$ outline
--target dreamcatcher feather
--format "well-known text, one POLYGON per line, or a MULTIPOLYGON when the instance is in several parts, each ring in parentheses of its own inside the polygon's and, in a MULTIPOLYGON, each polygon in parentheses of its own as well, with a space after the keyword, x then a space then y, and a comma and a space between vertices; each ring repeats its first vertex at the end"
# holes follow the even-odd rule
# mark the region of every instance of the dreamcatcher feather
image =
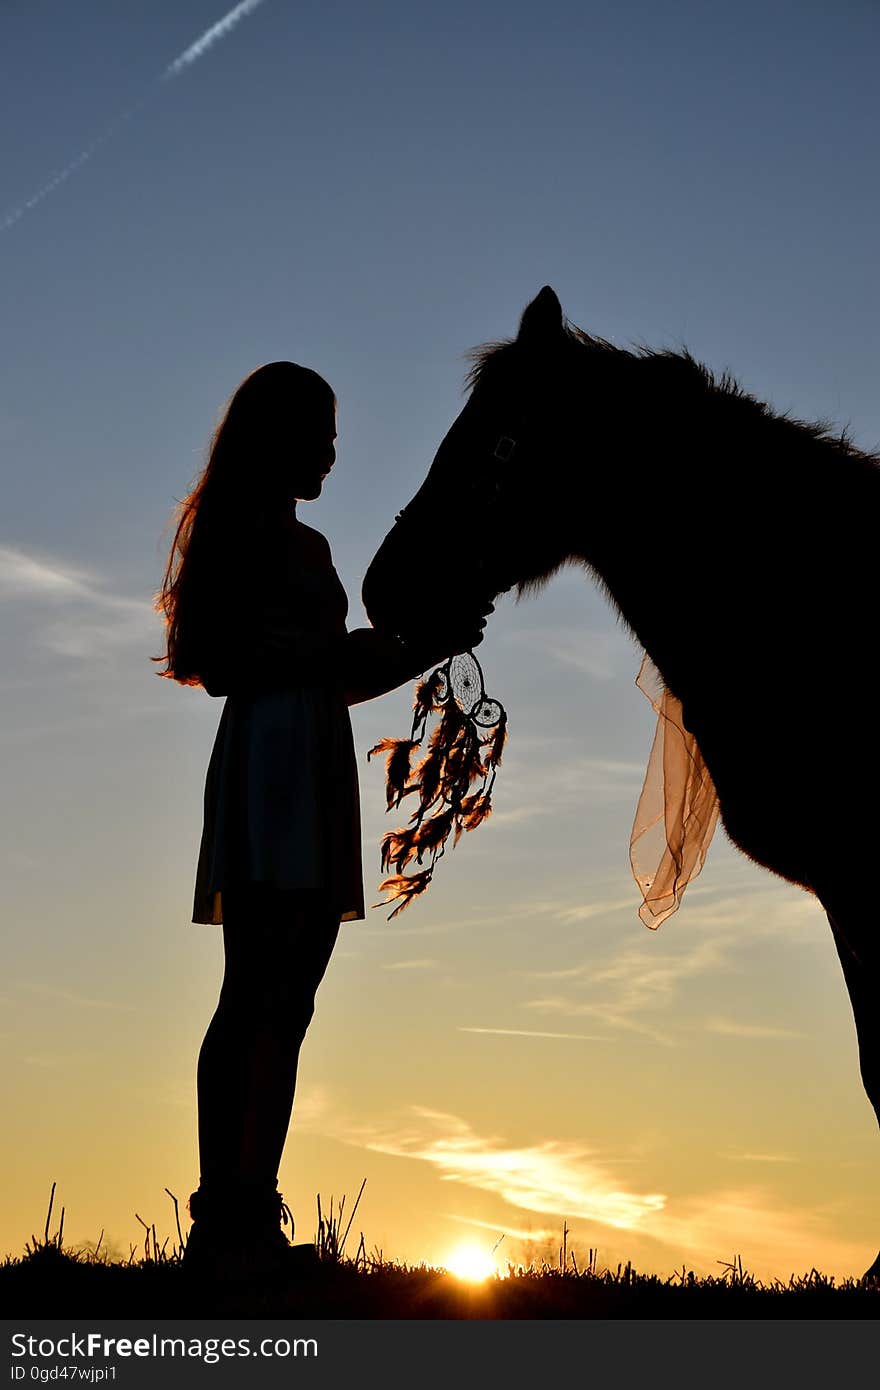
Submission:
POLYGON ((454 829, 453 848, 463 832, 477 828, 491 813, 491 794, 506 739, 507 714, 499 702, 486 697, 481 666, 471 651, 455 655, 417 686, 413 704, 414 716, 409 740, 383 739, 366 754, 386 753, 386 812, 413 793, 419 793, 419 805, 410 818, 408 827, 386 833, 381 846, 381 869, 386 874, 393 864, 397 872, 380 883, 379 890, 389 892, 386 901, 371 905, 378 908, 400 898, 399 904, 388 916, 389 921, 430 885, 436 860, 444 854, 447 838, 454 829), (414 769, 411 762, 423 739, 428 717, 433 711, 441 714, 440 722, 431 735, 424 756, 414 769), (427 853, 431 855, 429 867, 407 876, 403 871, 413 860, 421 866, 427 853), (472 783, 482 776, 484 784, 472 794, 472 783))

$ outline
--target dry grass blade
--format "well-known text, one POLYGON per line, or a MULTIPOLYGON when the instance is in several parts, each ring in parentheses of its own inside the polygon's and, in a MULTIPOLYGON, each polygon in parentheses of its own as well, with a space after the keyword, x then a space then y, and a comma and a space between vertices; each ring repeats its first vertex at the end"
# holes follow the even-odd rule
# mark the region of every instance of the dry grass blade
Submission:
POLYGON ((174 1205, 175 1219, 178 1235, 180 1249, 182 1253, 185 1244, 184 1239, 182 1234, 179 1216, 178 1200, 174 1194, 165 1186, 166 1192, 172 1200, 174 1205))
POLYGON ((341 1254, 344 1247, 347 1236, 366 1184, 366 1176, 363 1180, 356 1200, 339 1248, 341 1254))
POLYGON ((136 1211, 135 1213, 136 1218, 144 1228, 146 1230, 145 1247, 145 1257, 148 1261, 150 1258, 149 1242, 150 1238, 150 1228, 146 1222, 145 1223, 136 1211))
POLYGON ((44 1231, 44 1244, 49 1245, 49 1231, 52 1208, 54 1202, 54 1198, 57 1182, 53 1181, 51 1190, 47 1215, 44 1231))

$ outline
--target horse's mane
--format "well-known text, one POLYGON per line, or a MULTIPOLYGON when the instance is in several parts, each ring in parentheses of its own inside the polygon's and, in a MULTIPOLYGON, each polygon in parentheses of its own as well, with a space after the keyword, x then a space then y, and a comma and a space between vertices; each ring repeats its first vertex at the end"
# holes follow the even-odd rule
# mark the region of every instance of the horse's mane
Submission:
MULTIPOLYGON (((880 466, 880 452, 863 450, 852 442, 849 425, 839 428, 830 420, 805 421, 776 410, 743 388, 727 369, 717 374, 696 359, 684 345, 679 349, 655 349, 643 344, 635 344, 635 350, 622 348, 601 337, 591 335, 564 319, 561 349, 573 367, 577 362, 586 367, 591 356, 594 365, 628 370, 635 364, 644 370, 643 364, 655 374, 658 388, 667 389, 674 379, 683 389, 695 391, 707 399, 715 398, 738 403, 740 407, 766 419, 781 422, 804 439, 809 438, 831 448, 840 455, 880 466)), ((463 354, 472 363, 465 377, 464 391, 471 392, 503 363, 521 350, 516 339, 509 338, 483 343, 463 354)))

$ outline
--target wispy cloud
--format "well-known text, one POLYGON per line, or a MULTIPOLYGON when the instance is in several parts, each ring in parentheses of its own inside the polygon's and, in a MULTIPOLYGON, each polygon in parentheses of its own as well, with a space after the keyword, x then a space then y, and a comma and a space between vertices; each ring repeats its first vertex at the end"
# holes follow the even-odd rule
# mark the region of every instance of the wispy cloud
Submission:
POLYGON ((785 1163, 793 1163, 799 1161, 792 1156, 784 1154, 756 1153, 725 1153, 720 1156, 734 1162, 765 1163, 774 1164, 785 1163))
POLYGON ((334 1111, 332 1099, 329 1089, 326 1085, 314 1082, 298 1088, 296 1102, 296 1122, 298 1130, 326 1133, 344 1139, 345 1135, 339 1132, 341 1127, 334 1111))
POLYGON ((91 1063, 97 1054, 92 1050, 67 1050, 56 1053, 44 1053, 23 1055, 21 1059, 25 1064, 37 1067, 44 1070, 65 1070, 70 1067, 80 1065, 85 1062, 91 1063))
POLYGON ((558 1229, 554 1226, 532 1228, 524 1227, 515 1227, 505 1223, 503 1227, 495 1223, 488 1222, 451 1212, 446 1212, 446 1219, 480 1229, 488 1230, 496 1235, 528 1242, 547 1241, 557 1239, 559 1234, 558 1229))
POLYGON ((84 1008, 112 1011, 135 1012, 141 1011, 136 1006, 128 1002, 90 997, 68 989, 41 982, 22 981, 17 983, 17 988, 35 996, 62 1004, 68 1004, 84 1008))
POLYGON ((546 747, 530 757, 520 745, 512 756, 505 755, 505 800, 510 810, 493 810, 493 824, 512 825, 528 822, 540 817, 564 818, 573 811, 617 804, 631 805, 634 813, 645 774, 645 761, 609 758, 578 753, 573 739, 555 739, 546 747))
POLYGON ((397 961, 386 963, 383 968, 390 971, 429 971, 438 968, 439 962, 433 959, 428 958, 397 961))
MULTIPOLYGON (((148 93, 127 108, 116 114, 108 123, 81 151, 37 189, 31 197, 9 210, 0 221, 0 232, 9 229, 30 211, 40 204, 82 167, 129 119, 146 105, 153 93, 148 93)), ((207 30, 170 63, 156 79, 157 83, 164 83, 182 74, 187 70, 261 4, 265 0, 243 0, 207 30)))
MULTIPOLYGON (((814 899, 793 887, 769 883, 752 866, 732 864, 719 885, 695 885, 682 912, 688 915, 687 928, 665 927, 658 933, 627 934, 626 944, 606 960, 597 958, 605 942, 593 937, 581 960, 554 968, 521 971, 525 979, 550 985, 552 989, 528 999, 522 1007, 561 1019, 587 1019, 645 1035, 669 1045, 685 1029, 691 1038, 695 1029, 726 1037, 769 1041, 799 1038, 802 1033, 769 1020, 739 1019, 720 1014, 704 1019, 681 1020, 671 1009, 693 980, 750 971, 750 953, 765 939, 784 941, 787 948, 807 949, 826 936, 824 913, 814 899), (659 1028, 655 1021, 662 1010, 664 1023, 659 1028)), ((569 924, 633 910, 634 898, 597 895, 592 902, 551 907, 550 918, 569 924)))
POLYGON ((794 1205, 776 1193, 753 1187, 715 1190, 671 1202, 666 1210, 654 1214, 643 1230, 677 1253, 679 1268, 683 1257, 718 1274, 718 1261, 741 1255, 744 1267, 764 1278, 806 1274, 814 1267, 839 1275, 859 1275, 873 1256, 863 1245, 831 1235, 828 1212, 794 1205))
MULTIPOLYGON (((436 922, 420 922, 414 919, 409 924, 405 916, 390 924, 380 915, 369 917, 359 931, 359 936, 368 931, 373 935, 393 936, 396 940, 412 936, 421 938, 432 935, 442 935, 475 929, 488 929, 493 926, 509 924, 512 920, 531 920, 552 915, 563 904, 558 899, 529 899, 505 905, 502 910, 481 912, 468 916, 448 916, 436 922)), ((381 829, 384 823, 377 821, 381 829)))
POLYGON ((524 1008, 561 1017, 583 1017, 596 1020, 610 1028, 617 1029, 643 1036, 665 1046, 674 1046, 676 1040, 670 1033, 638 1015, 632 1016, 612 1003, 605 1004, 601 1003, 592 1004, 576 1000, 568 996, 558 994, 541 996, 525 1002, 524 1008))
MULTIPOLYGON (((542 1227, 532 1230, 521 1219, 512 1227, 503 1218, 490 1221, 450 1214, 451 1218, 529 1243, 559 1239, 563 1219, 575 1228, 575 1237, 608 1250, 613 1243, 637 1264, 644 1258, 653 1268, 680 1268, 683 1261, 699 1271, 718 1274, 720 1262, 741 1254, 745 1267, 764 1279, 804 1273, 814 1266, 839 1275, 859 1273, 874 1255, 864 1245, 833 1235, 832 1219, 839 1219, 839 1211, 796 1206, 779 1191, 753 1186, 728 1186, 692 1194, 673 1195, 629 1184, 619 1173, 622 1161, 580 1144, 559 1141, 520 1146, 507 1144, 497 1135, 479 1133, 460 1116, 422 1106, 411 1106, 397 1123, 387 1125, 346 1123, 332 1113, 328 1096, 322 1095, 312 1117, 323 1134, 370 1150, 431 1165, 442 1181, 466 1186, 538 1218, 542 1227)), ((742 1154, 742 1161, 785 1164, 785 1155, 742 1154)))
POLYGON ((767 1040, 785 1038, 796 1039, 805 1036, 800 1031, 764 1024, 755 1024, 722 1018, 715 1018, 707 1021, 705 1025, 707 1031, 726 1036, 767 1040))
POLYGON ((581 627, 565 627, 520 626, 504 634, 501 640, 505 645, 525 647, 535 656, 566 666, 598 681, 608 681, 632 665, 634 657, 633 643, 623 633, 603 630, 587 630, 581 627))
POLYGON ((13 599, 31 597, 62 601, 74 599, 90 592, 88 576, 83 571, 52 560, 40 559, 21 550, 7 546, 0 546, 0 599, 13 599))
MULTIPOLYGON (((740 873, 727 875, 717 884, 712 876, 702 883, 688 888, 686 902, 699 902, 699 921, 701 927, 739 939, 772 936, 802 943, 811 940, 809 921, 821 922, 823 934, 827 929, 823 909, 814 896, 793 885, 783 883, 748 862, 744 857, 737 856, 735 863, 740 873)), ((708 864, 704 874, 710 873, 708 864)))
POLYGON ((581 993, 562 992, 540 996, 526 1001, 524 1008, 563 1017, 587 1017, 601 1020, 605 1024, 646 1035, 661 1043, 672 1044, 671 1034, 651 1023, 651 1011, 662 1010, 668 1014, 668 1005, 677 995, 683 983, 696 976, 731 967, 725 941, 701 939, 689 949, 678 949, 658 957, 656 941, 626 948, 604 965, 592 959, 564 970, 525 972, 528 978, 558 980, 581 987, 581 993))
POLYGON ((107 591, 95 576, 58 560, 34 555, 16 547, 0 546, 0 602, 27 603, 44 611, 63 609, 63 619, 52 616, 33 627, 33 636, 37 644, 57 654, 77 658, 92 657, 112 647, 129 644, 144 645, 157 635, 158 619, 149 601, 121 596, 107 591))
POLYGON ((573 923, 622 912, 635 913, 641 900, 635 883, 633 883, 633 892, 626 897, 619 897, 608 899, 601 898, 581 904, 559 907, 553 915, 562 923, 573 923))
POLYGON ((548 1039, 579 1040, 598 1042, 609 1041, 605 1036, 566 1032, 557 1032, 504 1028, 498 1028, 471 1026, 460 1026, 456 1031, 475 1034, 481 1034, 548 1039))
POLYGON ((506 1145, 498 1137, 479 1135, 460 1117, 421 1106, 411 1106, 403 1123, 384 1130, 374 1125, 337 1125, 328 1131, 326 1110, 319 1116, 322 1130, 376 1152, 413 1159, 433 1165, 444 1180, 459 1183, 496 1195, 521 1210, 563 1217, 598 1221, 623 1230, 637 1226, 649 1213, 662 1209, 667 1198, 661 1193, 628 1191, 594 1151, 576 1144, 550 1141, 520 1148, 506 1145))

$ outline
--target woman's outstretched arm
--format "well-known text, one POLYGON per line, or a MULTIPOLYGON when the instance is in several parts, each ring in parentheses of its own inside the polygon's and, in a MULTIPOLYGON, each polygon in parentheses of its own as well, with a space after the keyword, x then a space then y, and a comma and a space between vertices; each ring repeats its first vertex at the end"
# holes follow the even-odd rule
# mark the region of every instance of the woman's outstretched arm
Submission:
POLYGON ((348 632, 344 657, 343 684, 346 702, 350 706, 376 698, 414 679, 428 667, 444 659, 442 656, 434 658, 434 648, 425 647, 418 650, 404 645, 397 638, 386 635, 372 628, 361 628, 348 632))
POLYGON ((348 706, 374 699, 410 681, 447 658, 452 652, 468 650, 483 640, 483 619, 469 619, 466 624, 459 621, 454 628, 434 629, 407 643, 370 627, 339 634, 319 633, 278 621, 263 625, 260 631, 237 648, 215 653, 204 665, 201 682, 210 696, 277 690, 294 685, 328 678, 341 684, 348 706))

